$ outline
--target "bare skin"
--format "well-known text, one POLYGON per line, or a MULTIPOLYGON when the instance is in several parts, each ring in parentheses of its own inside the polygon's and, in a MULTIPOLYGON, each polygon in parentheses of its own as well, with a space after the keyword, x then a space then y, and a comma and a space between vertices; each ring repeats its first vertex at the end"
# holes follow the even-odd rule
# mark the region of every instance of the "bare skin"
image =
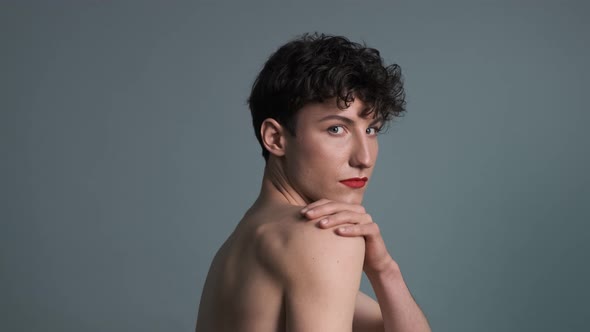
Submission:
POLYGON ((197 332, 216 331, 430 331, 425 318, 409 293, 397 265, 388 253, 377 226, 361 205, 364 189, 351 189, 338 181, 352 177, 370 177, 377 154, 377 141, 373 132, 374 121, 360 116, 363 105, 359 100, 343 111, 326 104, 306 106, 299 113, 297 136, 290 136, 276 121, 267 119, 261 129, 264 145, 271 155, 266 167, 260 195, 214 258, 202 294, 196 328, 197 332), (379 303, 359 291, 360 280, 364 269, 377 295, 379 303), (326 120, 325 114, 343 116, 326 120), (342 226, 352 227, 346 230, 342 226))
MULTIPOLYGON (((298 264, 293 258, 295 252, 302 251, 304 245, 311 246, 309 252, 314 253, 316 246, 310 245, 310 240, 353 256, 348 265, 343 261, 351 256, 342 258, 341 270, 349 273, 350 277, 344 283, 349 290, 346 294, 340 294, 349 305, 341 314, 340 331, 351 330, 354 308, 354 303, 358 302, 358 315, 364 315, 364 323, 359 322, 357 316, 357 325, 366 327, 372 324, 377 332, 382 324, 378 304, 368 296, 361 294, 356 298, 361 278, 364 250, 364 242, 362 238, 347 238, 339 237, 332 232, 319 229, 315 222, 307 222, 300 212, 302 206, 284 205, 280 203, 274 206, 254 207, 248 211, 235 230, 221 248, 215 257, 204 287, 196 331, 286 331, 286 304, 285 294, 290 275, 297 275, 293 268, 306 264, 298 264)), ((330 331, 317 326, 317 330, 330 331)), ((335 257, 345 255, 334 253, 335 257)), ((335 300, 333 295, 329 302, 335 300)), ((332 263, 337 260, 331 257, 332 263)))

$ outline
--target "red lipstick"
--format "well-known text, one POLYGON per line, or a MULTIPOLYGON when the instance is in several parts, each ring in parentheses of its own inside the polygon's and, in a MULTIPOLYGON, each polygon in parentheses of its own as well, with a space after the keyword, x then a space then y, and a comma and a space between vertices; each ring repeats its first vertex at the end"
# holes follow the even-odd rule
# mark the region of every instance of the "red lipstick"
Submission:
POLYGON ((358 178, 353 178, 342 180, 340 182, 352 188, 360 188, 364 187, 368 179, 367 177, 360 178, 356 177, 358 178))

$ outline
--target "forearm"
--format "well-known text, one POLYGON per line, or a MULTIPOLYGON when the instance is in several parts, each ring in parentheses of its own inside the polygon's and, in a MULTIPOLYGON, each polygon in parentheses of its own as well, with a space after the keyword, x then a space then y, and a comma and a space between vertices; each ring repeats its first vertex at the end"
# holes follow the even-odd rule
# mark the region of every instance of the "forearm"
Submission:
POLYGON ((413 298, 403 279, 401 272, 397 264, 392 260, 387 269, 382 272, 369 275, 367 275, 375 292, 382 314, 385 332, 431 332, 427 319, 413 298))

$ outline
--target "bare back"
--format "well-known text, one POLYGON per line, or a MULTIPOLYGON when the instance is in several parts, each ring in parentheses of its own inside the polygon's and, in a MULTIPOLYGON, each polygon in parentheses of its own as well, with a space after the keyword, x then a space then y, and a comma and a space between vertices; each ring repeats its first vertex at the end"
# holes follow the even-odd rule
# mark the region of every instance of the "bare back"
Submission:
POLYGON ((264 213, 256 213, 246 214, 238 226, 217 253, 211 265, 203 291, 200 305, 196 331, 200 332, 211 331, 285 331, 285 314, 283 296, 283 285, 273 272, 268 260, 268 242, 264 239, 272 237, 279 240, 280 234, 268 234, 286 232, 285 227, 293 226, 296 222, 296 209, 292 209, 283 215, 272 217, 264 213))
MULTIPOLYGON (((295 318, 297 324, 303 326, 298 318, 309 304, 304 304, 311 299, 316 304, 326 301, 324 305, 340 313, 338 321, 329 323, 343 331, 351 329, 355 298, 359 288, 364 252, 364 240, 360 238, 342 238, 329 231, 318 229, 313 222, 304 221, 300 213, 300 207, 293 206, 262 209, 256 212, 248 212, 218 252, 213 261, 203 290, 197 322, 196 332, 222 331, 250 331, 263 332, 286 331, 288 325, 293 326, 295 318), (314 275, 337 287, 313 288, 314 281, 307 278, 314 275), (320 295, 322 289, 333 289, 336 293, 320 295)), ((314 320, 304 323, 313 325, 320 323, 314 320)), ((305 327, 298 330, 309 330, 305 327)))

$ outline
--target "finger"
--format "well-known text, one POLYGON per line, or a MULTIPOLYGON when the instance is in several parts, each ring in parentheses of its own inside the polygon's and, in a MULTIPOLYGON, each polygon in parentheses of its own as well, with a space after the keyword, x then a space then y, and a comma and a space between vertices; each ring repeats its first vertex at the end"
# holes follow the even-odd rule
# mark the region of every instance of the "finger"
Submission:
POLYGON ((302 210, 303 214, 310 218, 317 218, 321 216, 326 216, 342 211, 351 211, 359 213, 364 213, 366 212, 363 206, 356 204, 352 204, 340 202, 330 201, 320 205, 316 205, 315 207, 302 210))
POLYGON ((375 223, 371 223, 369 224, 365 224, 349 226, 341 227, 337 228, 336 233, 342 236, 352 236, 350 237, 359 236, 363 236, 371 238, 380 237, 380 231, 378 225, 375 223))
POLYGON ((372 219, 370 215, 365 213, 359 213, 351 211, 342 211, 334 214, 323 217, 319 222, 319 226, 322 228, 329 228, 338 226, 344 224, 362 224, 371 223, 372 219))
POLYGON ((320 200, 313 202, 305 206, 301 211, 302 215, 303 214, 309 210, 321 205, 325 204, 332 201, 325 199, 320 199, 320 200))

